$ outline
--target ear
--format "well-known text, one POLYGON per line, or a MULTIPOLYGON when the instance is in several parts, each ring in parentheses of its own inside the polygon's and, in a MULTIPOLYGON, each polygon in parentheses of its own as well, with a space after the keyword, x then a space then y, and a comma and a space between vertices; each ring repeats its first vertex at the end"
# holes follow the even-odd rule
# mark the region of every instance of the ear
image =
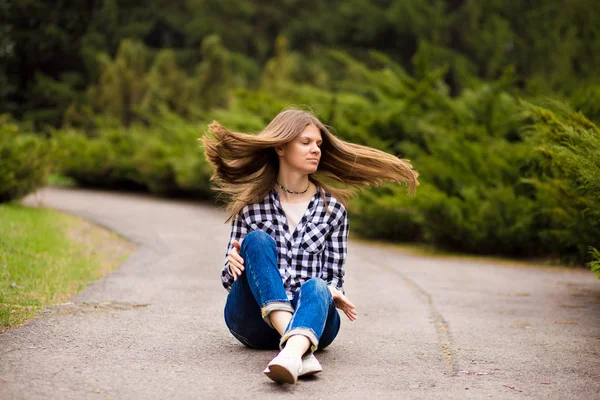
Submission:
POLYGON ((274 148, 276 149, 275 150, 277 154, 279 157, 283 156, 284 152, 283 148, 282 146, 278 146, 274 148))

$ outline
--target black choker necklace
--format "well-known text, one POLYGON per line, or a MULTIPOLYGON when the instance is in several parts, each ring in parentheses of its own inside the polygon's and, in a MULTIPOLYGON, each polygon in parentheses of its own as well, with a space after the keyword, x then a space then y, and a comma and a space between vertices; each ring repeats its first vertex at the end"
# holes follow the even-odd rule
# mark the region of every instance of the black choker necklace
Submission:
POLYGON ((302 194, 307 192, 310 187, 310 181, 307 187, 304 191, 300 192, 293 191, 289 190, 281 185, 277 180, 276 183, 283 191, 284 191, 291 194, 302 194))

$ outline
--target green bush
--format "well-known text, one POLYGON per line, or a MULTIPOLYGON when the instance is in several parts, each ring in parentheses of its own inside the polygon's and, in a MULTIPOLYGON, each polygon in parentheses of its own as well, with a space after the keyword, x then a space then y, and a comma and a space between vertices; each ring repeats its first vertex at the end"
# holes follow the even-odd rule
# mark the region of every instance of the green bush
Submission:
MULTIPOLYGON (((598 128, 581 115, 554 105, 533 107, 519 100, 511 91, 514 79, 512 69, 507 68, 496 82, 477 82, 453 96, 445 79, 449 70, 445 67, 428 67, 429 52, 419 54, 419 80, 408 75, 403 68, 382 54, 373 53, 373 62, 368 67, 342 52, 330 52, 330 60, 340 67, 335 89, 296 83, 280 76, 270 90, 245 88, 230 93, 229 106, 196 115, 201 121, 192 123, 174 115, 158 100, 148 109, 137 109, 136 122, 127 127, 95 122, 90 132, 62 130, 59 135, 63 153, 62 172, 83 183, 111 187, 127 185, 162 194, 214 198, 209 180, 213 170, 206 162, 198 141, 206 124, 215 119, 236 132, 258 132, 281 109, 290 104, 306 104, 343 139, 381 149, 411 160, 421 178, 416 198, 407 197, 404 187, 391 185, 366 190, 350 203, 353 231, 367 237, 406 241, 423 241, 443 248, 482 254, 546 257, 581 265, 587 261, 592 268, 600 268, 598 233, 600 229, 600 177, 598 128)), ((595 108, 582 98, 577 108, 594 112, 595 108)))
POLYGON ((590 248, 590 255, 592 259, 588 264, 592 271, 596 273, 597 277, 600 278, 600 251, 599 251, 595 248, 590 248))
POLYGON ((566 261, 577 263, 590 260, 590 247, 600 248, 600 156, 600 129, 582 115, 574 112, 562 104, 554 103, 542 108, 531 104, 524 104, 533 122, 524 129, 531 152, 531 176, 527 181, 535 190, 535 199, 539 216, 545 222, 540 228, 540 239, 546 247, 556 252, 566 261))
POLYGON ((491 188, 472 186, 461 191, 458 196, 441 195, 433 201, 427 202, 423 206, 424 234, 427 241, 439 247, 443 248, 479 254, 494 254, 516 256, 530 256, 541 252, 536 246, 536 236, 534 226, 533 202, 525 197, 518 196, 512 187, 507 186, 491 188))
MULTIPOLYGON (((353 201, 353 227, 364 236, 408 241, 416 238, 446 249, 485 254, 499 254, 507 256, 544 256, 579 265, 591 261, 589 267, 598 268, 597 248, 600 229, 600 192, 600 142, 597 128, 581 115, 567 111, 557 112, 565 106, 541 103, 547 108, 529 107, 505 90, 512 80, 510 70, 498 81, 474 86, 453 99, 433 70, 419 82, 407 78, 401 69, 393 68, 397 76, 382 80, 377 72, 353 65, 354 70, 363 71, 353 78, 359 87, 364 80, 372 93, 392 93, 389 84, 403 82, 392 97, 385 95, 372 102, 369 118, 363 118, 359 110, 348 123, 335 126, 352 127, 356 131, 365 130, 385 140, 398 155, 411 159, 420 174, 421 185, 414 200, 406 198, 404 190, 370 190, 353 201)), ((580 109, 589 104, 582 99, 580 109)), ((346 116, 336 113, 338 120, 346 116)))
POLYGON ((0 203, 21 198, 45 184, 50 171, 52 160, 52 142, 37 135, 23 132, 17 124, 11 122, 8 116, 0 114, 0 203))
POLYGON ((422 216, 416 205, 417 199, 406 196, 405 190, 396 187, 387 186, 363 191, 360 195, 352 199, 349 211, 351 216, 352 230, 364 237, 382 239, 392 241, 417 242, 423 240, 422 225, 422 216))
POLYGON ((60 173, 76 180, 79 184, 99 187, 140 189, 163 195, 189 195, 206 199, 212 198, 209 182, 212 171, 206 161, 198 141, 201 125, 185 122, 172 114, 164 114, 159 118, 154 118, 150 127, 139 124, 135 124, 128 127, 105 125, 98 127, 91 135, 79 130, 65 129, 54 133, 61 149, 60 156, 60 173))
POLYGON ((133 155, 135 151, 135 144, 133 136, 124 134, 124 128, 112 128, 106 127, 101 129, 92 138, 82 132, 71 129, 66 129, 55 133, 59 148, 59 169, 61 173, 76 180, 80 184, 85 186, 108 187, 139 187, 140 178, 133 161, 133 155))

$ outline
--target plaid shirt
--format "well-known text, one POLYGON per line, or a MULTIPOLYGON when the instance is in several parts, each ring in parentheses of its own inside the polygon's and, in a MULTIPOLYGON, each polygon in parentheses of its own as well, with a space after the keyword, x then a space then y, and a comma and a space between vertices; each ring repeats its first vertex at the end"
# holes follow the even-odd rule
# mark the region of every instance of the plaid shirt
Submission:
MULTIPOLYGON (((308 278, 319 277, 344 293, 344 267, 347 251, 347 241, 349 229, 349 223, 346 210, 342 204, 326 191, 325 195, 331 214, 327 212, 319 191, 313 195, 303 216, 293 233, 290 233, 285 214, 281 206, 278 192, 272 188, 261 203, 247 205, 241 209, 238 217, 232 219, 232 228, 226 258, 233 247, 233 240, 242 241, 246 234, 255 230, 262 230, 271 236, 277 244, 279 272, 289 299, 293 298, 293 294, 308 278)), ((221 274, 223 285, 229 292, 234 281, 229 269, 229 264, 227 258, 221 274)))

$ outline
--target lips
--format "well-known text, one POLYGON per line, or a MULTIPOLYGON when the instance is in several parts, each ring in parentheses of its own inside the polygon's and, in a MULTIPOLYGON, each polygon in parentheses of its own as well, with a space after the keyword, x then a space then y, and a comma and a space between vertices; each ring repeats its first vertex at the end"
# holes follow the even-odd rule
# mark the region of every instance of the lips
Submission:
POLYGON ((308 159, 308 161, 314 161, 319 162, 319 160, 317 159, 308 159))

